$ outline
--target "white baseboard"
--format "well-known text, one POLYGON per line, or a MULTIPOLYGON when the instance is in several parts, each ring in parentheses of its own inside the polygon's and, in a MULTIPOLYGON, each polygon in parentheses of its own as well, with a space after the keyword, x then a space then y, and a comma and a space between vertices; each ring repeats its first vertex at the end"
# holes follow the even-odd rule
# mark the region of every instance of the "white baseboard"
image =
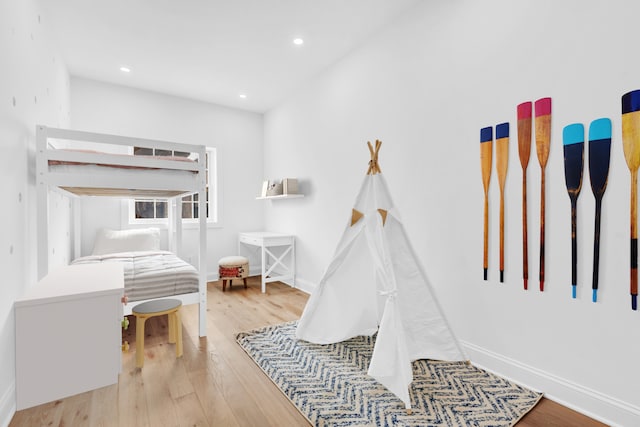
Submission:
POLYGON ((8 427, 16 411, 15 386, 15 382, 12 382, 8 388, 0 397, 0 427, 8 427))
POLYGON ((295 288, 296 288, 308 294, 311 294, 315 289, 317 285, 314 283, 304 279, 296 278, 295 283, 295 288))
POLYGON ((597 420, 612 426, 640 426, 640 407, 636 406, 581 385, 533 367, 467 342, 461 341, 463 346, 473 365, 499 375, 531 389, 543 392, 547 398, 597 420))

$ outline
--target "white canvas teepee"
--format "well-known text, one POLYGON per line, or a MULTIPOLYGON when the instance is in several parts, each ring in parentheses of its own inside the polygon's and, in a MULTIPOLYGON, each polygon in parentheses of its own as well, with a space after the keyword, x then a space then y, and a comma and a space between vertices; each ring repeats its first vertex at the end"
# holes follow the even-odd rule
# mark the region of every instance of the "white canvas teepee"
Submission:
POLYGON ((395 394, 410 408, 409 386, 413 379, 411 361, 419 359, 432 359, 454 361, 465 360, 464 354, 447 323, 414 253, 377 162, 381 141, 376 141, 375 151, 368 142, 371 158, 368 171, 357 197, 348 223, 334 255, 317 287, 310 297, 297 327, 296 337, 310 342, 324 344, 339 342, 357 336, 378 334, 368 373, 395 394))

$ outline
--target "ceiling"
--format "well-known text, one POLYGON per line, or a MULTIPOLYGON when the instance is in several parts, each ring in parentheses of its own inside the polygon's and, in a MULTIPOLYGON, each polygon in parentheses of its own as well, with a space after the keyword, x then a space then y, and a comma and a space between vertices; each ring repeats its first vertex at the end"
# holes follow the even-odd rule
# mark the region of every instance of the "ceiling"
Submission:
POLYGON ((86 0, 41 0, 47 25, 71 75, 139 88, 256 112, 264 112, 279 104, 303 84, 349 53, 420 1, 418 0, 86 0), (303 38, 304 44, 300 46, 293 43, 293 38, 303 38), (132 69, 128 74, 119 70, 124 66, 132 69))

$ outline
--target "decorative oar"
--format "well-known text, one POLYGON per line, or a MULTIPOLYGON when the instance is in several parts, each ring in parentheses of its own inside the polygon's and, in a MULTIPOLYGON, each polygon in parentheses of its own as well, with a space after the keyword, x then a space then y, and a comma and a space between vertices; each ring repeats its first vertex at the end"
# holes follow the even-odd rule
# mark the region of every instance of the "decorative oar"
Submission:
POLYGON ((499 124, 496 127, 496 165, 500 190, 500 283, 504 282, 504 189, 506 178, 508 162, 509 122, 505 123, 499 124))
POLYGON ((541 187, 540 210, 540 256, 539 275, 540 291, 544 291, 545 252, 545 170, 549 154, 550 144, 551 116, 551 98, 540 98, 535 103, 535 126, 536 148, 537 155, 541 169, 541 187))
POLYGON ((584 126, 579 123, 567 125, 563 130, 563 139, 564 157, 565 177, 566 185, 571 203, 571 232, 572 266, 572 297, 576 299, 577 273, 577 200, 581 190, 582 182, 584 158, 584 126))
POLYGON ((632 306, 632 310, 637 310, 638 280, 637 268, 638 264, 637 209, 637 181, 638 169, 640 165, 640 90, 636 90, 624 94, 622 98, 622 132, 624 155, 631 174, 630 232, 631 236, 630 255, 630 289, 632 306))
POLYGON ((591 185, 596 203, 595 221, 594 244, 593 274, 592 287, 592 297, 593 303, 597 301, 599 265, 600 229, 602 200, 607 184, 610 160, 611 136, 611 120, 607 118, 600 118, 592 122, 589 129, 589 168, 591 185))
POLYGON ((528 165, 530 157, 531 139, 532 102, 525 102, 517 105, 517 111, 518 145, 520 162, 522 167, 522 220, 523 242, 523 275, 524 289, 528 290, 528 247, 527 214, 527 200, 526 196, 527 188, 527 182, 526 178, 528 165))
POLYGON ((488 264, 488 211, 489 207, 488 202, 488 194, 492 163, 492 154, 493 132, 492 127, 486 127, 481 129, 480 134, 480 154, 482 174, 482 178, 484 190, 484 257, 483 261, 484 275, 484 280, 487 280, 488 264))

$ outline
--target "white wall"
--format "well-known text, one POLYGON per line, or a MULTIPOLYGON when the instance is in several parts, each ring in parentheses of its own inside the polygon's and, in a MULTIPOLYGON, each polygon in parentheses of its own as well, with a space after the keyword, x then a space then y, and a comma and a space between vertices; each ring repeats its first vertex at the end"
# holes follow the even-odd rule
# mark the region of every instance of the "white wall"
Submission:
MULTIPOLYGON (((36 280, 36 221, 35 160, 35 125, 65 126, 68 122, 68 75, 60 58, 50 45, 46 19, 34 0, 16 1, 0 1, 0 65, 2 77, 0 81, 0 145, 2 152, 0 159, 0 194, 4 195, 0 214, 0 270, 3 276, 0 287, 0 426, 8 425, 15 410, 15 330, 13 301, 23 295, 36 280)), ((68 220, 68 205, 62 197, 55 195, 51 202, 59 208, 52 217, 52 221, 56 221, 56 228, 63 236, 69 231, 68 220)), ((62 262, 69 252, 69 245, 53 234, 51 249, 57 251, 52 262, 62 262)))
MULTIPOLYGON (((259 192, 263 178, 262 115, 232 109, 211 104, 73 77, 71 81, 71 109, 72 125, 74 129, 211 146, 217 149, 222 192, 221 209, 221 226, 208 229, 208 270, 210 278, 217 275, 217 261, 220 257, 237 253, 237 232, 263 229, 264 217, 264 205, 255 199, 259 192)), ((127 202, 102 198, 82 200, 82 254, 91 253, 95 231, 102 227, 119 229, 130 227, 127 220, 127 202)), ((196 263, 198 251, 198 234, 195 228, 185 228, 183 239, 183 255, 196 263)))
POLYGON ((286 102, 265 115, 265 176, 297 176, 305 182, 306 198, 269 203, 266 212, 267 229, 297 234, 297 282, 308 289, 317 283, 338 242, 369 160, 366 140, 382 139, 380 162, 415 249, 459 338, 473 361, 545 392, 549 397, 616 425, 640 425, 640 313, 630 310, 629 283, 629 174, 622 151, 620 97, 627 91, 640 88, 640 58, 635 49, 640 3, 632 0, 600 2, 534 0, 452 1, 425 1, 383 33, 329 69, 286 102), (577 300, 571 300, 570 206, 564 182, 562 127, 576 121, 585 123, 602 116, 613 119, 614 130, 610 172, 602 216, 599 302, 591 303, 594 205, 586 167, 579 207, 579 291, 577 300), (533 149, 529 166, 529 255, 530 289, 525 292, 522 285, 521 224, 521 171, 517 149, 516 105, 547 96, 553 97, 552 143, 547 171, 546 228, 546 290, 538 292, 540 168, 533 149), (506 196, 506 283, 498 283, 498 187, 494 168, 490 193, 490 280, 482 281, 483 195, 479 156, 479 129, 506 121, 512 123, 506 196))

